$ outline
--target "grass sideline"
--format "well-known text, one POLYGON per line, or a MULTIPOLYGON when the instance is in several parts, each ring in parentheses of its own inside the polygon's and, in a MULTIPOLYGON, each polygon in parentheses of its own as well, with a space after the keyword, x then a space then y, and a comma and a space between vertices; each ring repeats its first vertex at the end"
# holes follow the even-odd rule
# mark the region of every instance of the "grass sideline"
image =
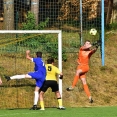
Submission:
POLYGON ((66 108, 66 110, 59 110, 55 108, 46 108, 46 110, 44 111, 37 110, 21 109, 6 109, 0 110, 0 117, 39 117, 37 116, 46 117, 53 117, 51 116, 56 117, 117 117, 117 106, 113 106, 111 107, 82 107, 74 108, 76 107, 72 108, 66 108))

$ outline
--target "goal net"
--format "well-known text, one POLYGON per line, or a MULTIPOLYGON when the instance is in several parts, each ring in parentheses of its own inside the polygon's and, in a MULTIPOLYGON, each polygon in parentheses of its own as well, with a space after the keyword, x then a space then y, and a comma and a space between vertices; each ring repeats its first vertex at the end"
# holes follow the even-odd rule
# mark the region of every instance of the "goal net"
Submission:
MULTIPOLYGON (((33 69, 33 64, 28 61, 27 60, 25 56, 25 51, 29 49, 30 51, 31 49, 31 56, 34 56, 36 51, 42 51, 43 55, 43 59, 45 62, 46 63, 47 58, 50 56, 52 56, 57 59, 57 60, 55 64, 62 72, 62 34, 61 30, 0 30, 0 60, 1 76, 3 76, 5 74, 11 76, 11 75, 20 74, 24 74, 34 70, 33 69)), ((26 108, 32 106, 33 103, 33 99, 34 95, 33 96, 34 88, 32 90, 31 86, 35 87, 35 83, 33 80, 27 79, 19 80, 15 80, 8 82, 5 81, 5 79, 3 79, 3 82, 5 82, 3 85, 3 89, 0 94, 2 101, 0 101, 1 108, 9 108, 12 104, 12 108, 26 108), (11 97, 10 100, 4 100, 5 91, 6 92, 11 92, 5 97, 11 97), (30 93, 32 93, 31 96, 30 98, 30 93), (29 94, 29 95, 27 94, 28 92, 29 94)), ((62 96, 62 80, 60 79, 58 79, 60 93, 61 93, 62 96)), ((51 96, 49 93, 50 98, 49 98, 51 101, 51 96)), ((50 106, 47 104, 45 104, 45 106, 50 106)), ((55 104, 51 105, 54 106, 54 105, 55 104)))

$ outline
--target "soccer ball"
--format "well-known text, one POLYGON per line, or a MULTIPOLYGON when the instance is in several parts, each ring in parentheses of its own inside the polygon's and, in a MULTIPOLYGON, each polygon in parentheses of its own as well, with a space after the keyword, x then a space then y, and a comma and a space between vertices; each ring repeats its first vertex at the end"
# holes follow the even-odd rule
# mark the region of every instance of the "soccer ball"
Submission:
POLYGON ((90 35, 94 35, 93 36, 97 34, 97 30, 94 28, 90 29, 90 33, 89 31, 90 35))

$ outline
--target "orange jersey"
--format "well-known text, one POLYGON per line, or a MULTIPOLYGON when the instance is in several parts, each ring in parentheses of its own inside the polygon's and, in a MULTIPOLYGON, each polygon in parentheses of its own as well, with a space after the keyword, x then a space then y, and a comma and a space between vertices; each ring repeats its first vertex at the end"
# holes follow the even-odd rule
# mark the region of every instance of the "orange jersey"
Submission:
POLYGON ((89 50, 84 50, 83 51, 82 46, 79 51, 78 58, 78 64, 81 65, 88 65, 89 61, 89 60, 91 56, 95 51, 93 50, 87 49, 89 50))

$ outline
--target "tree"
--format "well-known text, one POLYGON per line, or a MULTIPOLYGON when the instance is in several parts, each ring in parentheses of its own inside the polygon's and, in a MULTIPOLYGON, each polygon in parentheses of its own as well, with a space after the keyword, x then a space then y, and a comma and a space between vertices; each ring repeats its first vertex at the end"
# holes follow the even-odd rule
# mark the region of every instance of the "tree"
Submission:
POLYGON ((3 4, 4 2, 4 29, 7 30, 14 30, 14 0, 4 0, 3 4))
POLYGON ((113 4, 113 0, 106 0, 106 1, 108 5, 107 10, 106 21, 106 25, 110 23, 111 15, 112 17, 113 4))
POLYGON ((39 17, 38 19, 39 9, 39 0, 31 0, 31 12, 34 14, 36 22, 35 21, 36 25, 38 25, 38 21, 39 17))

